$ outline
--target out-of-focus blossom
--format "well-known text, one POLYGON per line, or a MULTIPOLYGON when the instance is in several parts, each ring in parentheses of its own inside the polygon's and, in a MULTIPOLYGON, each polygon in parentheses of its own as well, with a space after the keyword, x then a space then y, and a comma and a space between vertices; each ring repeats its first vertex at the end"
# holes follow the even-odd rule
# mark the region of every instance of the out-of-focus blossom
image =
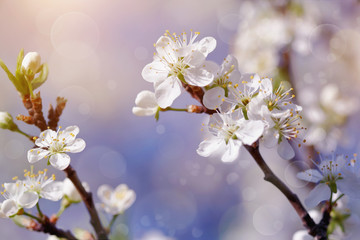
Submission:
POLYGON ((181 93, 182 83, 203 87, 211 83, 214 78, 213 74, 206 70, 206 63, 205 59, 209 53, 213 51, 216 45, 216 40, 211 37, 206 37, 199 41, 195 41, 199 33, 191 34, 189 42, 186 33, 184 33, 180 36, 172 35, 167 32, 164 36, 160 37, 155 45, 156 51, 153 62, 145 66, 142 72, 142 77, 147 81, 154 83, 155 95, 157 102, 161 108, 165 108, 171 105, 173 102, 181 93))
POLYGON ((174 240, 174 238, 171 238, 166 236, 162 233, 158 231, 150 231, 146 233, 139 239, 142 240, 174 240))
POLYGON ((133 115, 134 114, 138 116, 150 116, 155 115, 159 108, 159 106, 157 103, 156 98, 154 93, 150 91, 145 90, 138 93, 138 94, 135 100, 135 102, 136 106, 132 108, 133 115))
POLYGON ((100 205, 102 209, 106 212, 112 215, 116 215, 121 214, 133 204, 136 198, 135 192, 133 190, 129 189, 127 185, 123 184, 118 185, 115 189, 105 184, 99 187, 97 193, 98 196, 102 202, 100 205))
MULTIPOLYGON (((69 201, 73 203, 77 203, 81 201, 82 199, 80 194, 77 190, 74 185, 69 178, 65 178, 63 182, 63 193, 69 201)), ((90 191, 90 188, 87 182, 82 182, 82 184, 86 191, 90 191)))
POLYGON ((79 128, 76 126, 69 126, 64 131, 60 131, 60 129, 56 132, 50 129, 43 131, 35 142, 38 147, 33 149, 29 150, 27 155, 29 163, 34 163, 44 158, 48 159, 49 163, 54 167, 60 170, 63 170, 69 166, 70 162, 70 157, 65 152, 76 153, 81 152, 85 147, 85 140, 75 137, 79 132, 79 128))

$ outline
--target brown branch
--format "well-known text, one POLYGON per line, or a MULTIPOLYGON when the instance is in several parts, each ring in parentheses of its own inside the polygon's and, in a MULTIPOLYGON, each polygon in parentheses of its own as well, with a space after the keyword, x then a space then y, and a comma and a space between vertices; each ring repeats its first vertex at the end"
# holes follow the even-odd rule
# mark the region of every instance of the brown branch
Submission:
POLYGON ((314 236, 319 240, 328 240, 326 231, 330 221, 330 209, 325 210, 324 213, 323 218, 319 224, 316 224, 302 204, 296 194, 295 194, 275 175, 266 163, 262 157, 259 151, 259 146, 257 142, 251 146, 245 145, 245 147, 252 156, 265 175, 264 180, 271 183, 283 193, 301 219, 303 224, 308 230, 310 235, 314 236))
POLYGON ((108 240, 108 237, 106 232, 104 228, 101 223, 100 219, 96 210, 95 207, 91 193, 86 191, 81 182, 74 168, 70 165, 63 171, 67 174, 67 176, 72 182, 80 194, 85 205, 89 213, 90 217, 90 222, 94 229, 96 233, 97 237, 98 240, 108 240))
POLYGON ((57 97, 56 101, 57 103, 55 110, 51 104, 48 112, 48 127, 53 130, 56 131, 60 117, 66 105, 67 100, 65 98, 61 97, 57 97))
POLYGON ((212 115, 212 114, 216 113, 216 110, 212 110, 207 108, 204 106, 203 101, 204 92, 202 88, 197 86, 193 86, 188 84, 186 84, 183 82, 182 81, 182 85, 187 92, 195 99, 201 104, 201 106, 197 106, 198 108, 197 112, 195 113, 204 113, 212 115))
POLYGON ((34 220, 32 223, 28 228, 28 229, 39 232, 48 233, 46 234, 54 235, 60 238, 64 238, 70 240, 77 240, 77 238, 69 231, 65 231, 56 227, 55 224, 51 222, 47 216, 44 216, 41 220, 41 222, 37 223, 34 220))

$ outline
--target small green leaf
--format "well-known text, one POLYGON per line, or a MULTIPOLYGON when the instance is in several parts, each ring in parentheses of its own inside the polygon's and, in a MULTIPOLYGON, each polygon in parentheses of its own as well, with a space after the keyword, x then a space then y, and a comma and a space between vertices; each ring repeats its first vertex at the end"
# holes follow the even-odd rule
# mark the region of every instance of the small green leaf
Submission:
POLYGON ((45 63, 41 65, 40 70, 41 68, 39 76, 33 80, 31 82, 33 89, 34 90, 41 86, 47 79, 48 75, 48 65, 45 63))

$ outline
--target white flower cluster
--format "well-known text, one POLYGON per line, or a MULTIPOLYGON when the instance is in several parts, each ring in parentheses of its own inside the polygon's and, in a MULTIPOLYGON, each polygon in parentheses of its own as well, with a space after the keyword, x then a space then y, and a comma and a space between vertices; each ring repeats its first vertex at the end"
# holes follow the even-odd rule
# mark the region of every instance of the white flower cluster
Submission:
POLYGON ((1 193, 6 200, 1 203, 0 212, 0 217, 10 217, 18 213, 19 210, 23 208, 31 208, 35 206, 38 202, 40 197, 46 199, 53 201, 59 201, 63 196, 63 183, 55 180, 55 174, 50 177, 46 176, 47 169, 42 170, 35 174, 31 171, 25 170, 24 175, 25 179, 19 181, 17 176, 12 179, 17 181, 15 182, 2 184, 4 189, 1 193))
POLYGON ((197 151, 202 156, 209 156, 216 152, 220 152, 222 161, 226 162, 233 161, 237 158, 240 148, 243 144, 251 145, 261 137, 266 146, 271 147, 278 146, 278 154, 285 159, 290 159, 294 156, 294 152, 288 141, 299 137, 302 129, 299 125, 301 107, 296 105, 292 101, 294 95, 282 85, 275 87, 271 78, 261 78, 256 74, 241 74, 238 68, 237 58, 229 54, 220 66, 214 62, 206 60, 207 55, 215 49, 216 41, 211 37, 206 37, 199 41, 195 41, 199 33, 192 33, 189 42, 185 32, 181 36, 171 35, 168 31, 155 43, 156 51, 153 62, 145 66, 142 72, 143 78, 147 81, 154 83, 155 93, 148 91, 143 91, 138 94, 135 102, 137 106, 133 108, 133 113, 142 116, 154 115, 159 109, 170 107, 173 102, 180 94, 182 89, 191 86, 200 88, 202 92, 200 103, 206 108, 215 112, 211 117, 208 128, 212 136, 201 143, 197 151))

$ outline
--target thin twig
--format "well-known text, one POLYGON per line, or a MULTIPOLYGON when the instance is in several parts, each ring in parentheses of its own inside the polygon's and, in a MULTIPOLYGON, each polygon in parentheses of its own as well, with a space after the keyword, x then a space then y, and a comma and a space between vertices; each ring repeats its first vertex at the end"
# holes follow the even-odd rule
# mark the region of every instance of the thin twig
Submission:
POLYGON ((94 229, 96 233, 97 237, 98 240, 108 240, 108 237, 106 231, 102 225, 94 204, 93 200, 92 195, 91 193, 86 191, 81 182, 74 168, 70 165, 63 171, 67 174, 67 176, 72 182, 80 194, 85 205, 89 213, 90 217, 90 222, 94 229))
POLYGON ((302 204, 296 194, 291 191, 272 171, 266 163, 262 157, 259 151, 259 146, 257 142, 251 146, 245 145, 245 147, 252 156, 265 175, 263 180, 270 182, 282 192, 288 200, 294 209, 301 219, 303 224, 308 230, 310 235, 314 236, 319 240, 328 240, 327 236, 326 231, 328 225, 330 221, 330 213, 329 215, 331 209, 327 209, 324 211, 323 218, 319 224, 316 224, 302 204))

